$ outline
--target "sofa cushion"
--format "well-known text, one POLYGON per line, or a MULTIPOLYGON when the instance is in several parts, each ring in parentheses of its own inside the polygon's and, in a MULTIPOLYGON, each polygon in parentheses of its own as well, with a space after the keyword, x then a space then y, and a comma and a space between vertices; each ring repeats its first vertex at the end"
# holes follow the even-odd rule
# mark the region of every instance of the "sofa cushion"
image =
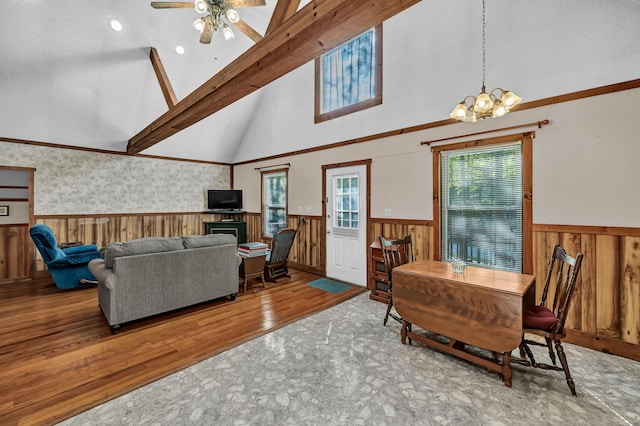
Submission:
POLYGON ((102 254, 104 255, 105 265, 108 268, 113 268, 114 259, 120 257, 152 253, 156 253, 180 250, 184 249, 181 237, 166 238, 162 237, 148 237, 125 242, 120 242, 112 243, 102 250, 102 254))
POLYGON ((237 244, 236 236, 229 234, 209 234, 202 236, 197 235, 193 236, 185 236, 181 237, 183 242, 184 248, 188 249, 223 245, 228 244, 237 244))

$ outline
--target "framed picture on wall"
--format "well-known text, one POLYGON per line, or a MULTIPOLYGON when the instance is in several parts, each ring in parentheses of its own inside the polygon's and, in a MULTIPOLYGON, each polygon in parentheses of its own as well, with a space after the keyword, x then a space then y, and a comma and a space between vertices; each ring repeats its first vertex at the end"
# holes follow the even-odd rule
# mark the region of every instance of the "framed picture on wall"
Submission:
POLYGON ((0 206, 0 216, 9 216, 9 206, 5 205, 4 206, 0 206))

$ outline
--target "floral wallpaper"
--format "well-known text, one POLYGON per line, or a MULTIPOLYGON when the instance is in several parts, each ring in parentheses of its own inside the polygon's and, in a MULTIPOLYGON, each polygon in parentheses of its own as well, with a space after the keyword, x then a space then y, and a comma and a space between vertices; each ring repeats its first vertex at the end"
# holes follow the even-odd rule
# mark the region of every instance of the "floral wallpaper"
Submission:
POLYGON ((84 151, 5 142, 0 141, 0 166, 32 167, 36 169, 34 189, 34 211, 35 215, 144 213, 163 212, 194 212, 206 210, 206 189, 226 189, 230 187, 230 166, 217 165, 90 152, 84 151))

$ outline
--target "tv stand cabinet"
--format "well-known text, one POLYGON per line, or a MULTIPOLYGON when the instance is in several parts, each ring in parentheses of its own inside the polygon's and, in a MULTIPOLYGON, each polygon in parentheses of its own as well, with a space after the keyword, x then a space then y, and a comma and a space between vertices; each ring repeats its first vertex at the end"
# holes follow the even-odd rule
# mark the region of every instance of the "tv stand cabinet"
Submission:
POLYGON ((246 243, 247 234, 246 229, 246 222, 242 221, 230 221, 226 221, 210 222, 204 222, 204 231, 205 235, 208 234, 220 233, 225 234, 231 234, 236 236, 238 244, 246 243))

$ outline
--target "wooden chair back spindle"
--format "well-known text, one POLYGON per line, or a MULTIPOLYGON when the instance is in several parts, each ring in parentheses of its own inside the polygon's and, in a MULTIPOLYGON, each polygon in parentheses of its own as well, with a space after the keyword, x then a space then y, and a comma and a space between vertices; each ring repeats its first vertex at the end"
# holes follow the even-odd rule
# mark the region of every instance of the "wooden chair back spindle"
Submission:
POLYGON ((380 235, 379 240, 383 255, 383 259, 388 287, 389 296, 386 314, 383 323, 385 326, 390 317, 401 323, 402 318, 390 312, 393 305, 392 288, 392 270, 396 267, 411 262, 415 260, 411 234, 399 239, 386 239, 380 235))
POLYGON ((523 338, 520 347, 520 355, 526 365, 538 368, 564 371, 567 383, 573 395, 576 396, 575 385, 570 373, 564 350, 561 343, 562 339, 566 336, 565 329, 565 324, 571 304, 575 290, 579 282, 579 275, 584 254, 578 253, 575 258, 568 255, 560 245, 554 245, 550 259, 540 305, 536 306, 531 310, 523 312, 523 338), (553 365, 536 362, 529 345, 535 345, 546 346, 553 365), (551 308, 547 308, 549 289, 554 274, 556 278, 554 294, 551 308), (545 339, 544 344, 534 340, 525 340, 525 334, 535 334, 545 339), (556 354, 560 361, 562 367, 556 366, 556 354))

